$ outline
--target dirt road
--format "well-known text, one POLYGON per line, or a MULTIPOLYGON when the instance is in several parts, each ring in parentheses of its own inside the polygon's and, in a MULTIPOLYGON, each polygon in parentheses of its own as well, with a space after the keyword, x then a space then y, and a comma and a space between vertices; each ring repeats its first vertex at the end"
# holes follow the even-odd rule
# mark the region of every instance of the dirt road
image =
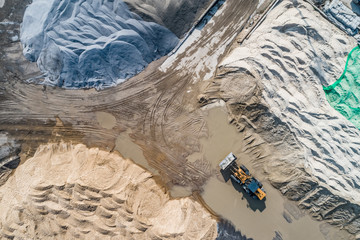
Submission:
MULTIPOLYGON (((25 74, 18 73, 18 80, 10 78, 2 84, 0 106, 0 115, 1 129, 8 132, 24 145, 23 152, 31 152, 40 143, 62 138, 69 141, 82 142, 90 146, 97 146, 109 150, 114 148, 116 139, 120 133, 131 128, 131 138, 143 149, 145 158, 149 161, 151 166, 158 170, 166 183, 190 185, 194 188, 202 184, 209 174, 210 169, 203 166, 197 166, 185 160, 188 155, 199 148, 198 138, 206 133, 205 123, 197 104, 198 82, 207 70, 205 65, 207 58, 217 61, 226 50, 224 46, 224 41, 230 41, 235 38, 250 16, 256 9, 257 1, 242 1, 228 0, 216 16, 199 32, 200 36, 188 46, 175 54, 166 71, 159 71, 158 67, 162 64, 166 57, 150 64, 144 72, 116 87, 101 91, 89 90, 67 90, 24 83, 25 74), (97 120, 95 112, 111 113, 116 119, 116 125, 111 129, 102 128, 97 120), (201 65, 202 71, 198 71, 199 65, 198 59, 190 57, 199 53, 204 52, 201 65)), ((21 58, 20 54, 16 57, 21 58)))

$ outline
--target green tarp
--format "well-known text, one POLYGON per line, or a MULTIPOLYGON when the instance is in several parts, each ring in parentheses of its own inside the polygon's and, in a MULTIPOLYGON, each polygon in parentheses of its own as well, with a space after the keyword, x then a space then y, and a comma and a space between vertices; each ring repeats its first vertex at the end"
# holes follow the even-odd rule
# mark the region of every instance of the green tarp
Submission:
POLYGON ((350 52, 346 63, 344 72, 338 80, 333 84, 327 87, 323 87, 327 99, 331 106, 343 115, 349 120, 358 128, 360 129, 360 64, 360 49, 358 45, 350 52))

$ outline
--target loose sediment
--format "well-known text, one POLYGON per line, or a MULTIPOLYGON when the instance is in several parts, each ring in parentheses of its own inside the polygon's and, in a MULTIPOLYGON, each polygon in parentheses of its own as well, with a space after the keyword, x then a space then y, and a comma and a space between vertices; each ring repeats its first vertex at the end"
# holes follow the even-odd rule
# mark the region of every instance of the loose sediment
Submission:
MULTIPOLYGON (((209 87, 203 100, 207 101, 220 98, 226 101, 230 115, 239 130, 245 131, 244 149, 254 156, 254 165, 258 168, 263 167, 273 185, 279 188, 283 194, 294 200, 300 200, 301 206, 308 208, 313 216, 344 227, 353 232, 358 231, 358 211, 355 202, 348 198, 356 182, 351 167, 356 165, 357 133, 340 115, 330 108, 325 107, 326 101, 322 94, 321 84, 330 83, 341 70, 352 41, 311 11, 309 4, 285 1, 270 13, 265 21, 240 48, 235 50, 220 66, 213 86, 209 87), (265 146, 272 151, 270 156, 265 156, 259 145, 265 146), (349 141, 355 144, 349 147, 349 141), (345 169, 340 168, 350 163, 345 169)), ((191 83, 211 78, 218 60, 255 10, 258 1, 249 1, 228 1, 215 17, 201 31, 197 31, 183 47, 167 61, 161 72, 157 69, 161 62, 151 64, 144 72, 121 85, 104 91, 72 91, 28 85, 20 81, 15 81, 11 71, 7 70, 0 98, 1 126, 17 138, 24 138, 34 149, 38 142, 46 142, 52 134, 58 136, 54 121, 64 122, 58 128, 68 134, 79 132, 78 140, 92 146, 101 146, 111 149, 115 146, 115 139, 131 141, 139 147, 139 152, 161 175, 168 186, 176 183, 191 191, 199 187, 214 173, 216 164, 204 158, 187 158, 200 149, 199 138, 205 137, 207 128, 202 111, 198 109, 195 98, 198 93, 198 86, 191 83), (104 124, 93 112, 109 113, 117 120, 104 124), (131 137, 124 139, 122 135, 127 128, 131 137)), ((71 223, 61 225, 61 217, 55 217, 46 204, 19 207, 27 214, 24 218, 29 218, 29 225, 49 234, 42 221, 55 228, 54 234, 83 234, 87 231, 99 237, 103 226, 95 226, 101 218, 72 220, 82 227, 89 223, 90 229, 79 233, 74 230, 65 233, 65 228, 74 229, 71 223), (36 219, 30 213, 39 215, 36 219)), ((68 185, 47 185, 56 195, 74 193, 74 204, 67 202, 74 217, 80 212, 96 212, 101 203, 91 202, 85 208, 76 201, 83 198, 82 188, 85 183, 81 182, 68 185)), ((24 62, 24 75, 20 70, 15 79, 23 80, 35 74, 34 66, 28 67, 24 59, 19 58, 19 42, 4 49, 15 59, 10 63, 24 62)), ((5 234, 25 234, 20 226, 25 220, 7 222, 5 234)), ((85 187, 98 193, 102 191, 95 181, 85 187)), ((31 188, 27 191, 36 196, 39 190, 42 198, 45 189, 35 190, 31 188)), ((143 227, 126 222, 134 232, 143 227)), ((118 228, 111 221, 110 228, 116 232, 118 228)), ((129 213, 128 218, 139 219, 129 213)), ((67 138, 61 134, 57 139, 67 138)), ((46 198, 53 199, 52 193, 46 198)), ((35 197, 29 195, 28 201, 35 197)), ((105 192, 102 197, 108 197, 105 192)))
POLYGON ((40 146, 34 156, 21 165, 0 190, 0 236, 5 238, 28 239, 71 239, 75 238, 84 239, 152 239, 156 238, 165 239, 215 239, 217 235, 217 229, 216 220, 197 202, 190 198, 170 199, 169 195, 156 183, 151 174, 131 161, 121 158, 117 153, 111 153, 94 148, 89 149, 82 144, 74 145, 62 143, 44 145, 40 146))
MULTIPOLYGON (((235 46, 233 51, 219 64, 216 79, 205 90, 202 99, 206 102, 214 98, 220 98, 226 101, 231 116, 238 129, 256 133, 257 138, 264 140, 273 150, 273 157, 260 162, 273 185, 289 198, 298 201, 301 207, 308 209, 311 215, 317 219, 326 221, 346 229, 352 233, 360 232, 359 172, 358 151, 360 131, 337 112, 327 102, 321 86, 329 84, 340 76, 348 53, 355 44, 355 40, 347 36, 315 12, 309 4, 294 0, 281 2, 268 16, 264 23, 240 46, 235 46), (241 82, 248 87, 241 89, 242 98, 233 94, 234 89, 226 87, 231 79, 236 79, 235 83, 241 82)), ((235 89, 240 84, 235 84, 235 89)))
POLYGON ((178 38, 166 28, 158 24, 144 21, 130 11, 125 3, 121 0, 100 2, 96 1, 82 1, 34 0, 26 9, 21 27, 21 34, 20 38, 24 49, 23 54, 29 61, 37 62, 39 69, 44 73, 45 77, 43 84, 68 88, 89 88, 94 87, 101 88, 115 85, 139 73, 151 62, 163 56, 172 50, 178 42, 178 38))

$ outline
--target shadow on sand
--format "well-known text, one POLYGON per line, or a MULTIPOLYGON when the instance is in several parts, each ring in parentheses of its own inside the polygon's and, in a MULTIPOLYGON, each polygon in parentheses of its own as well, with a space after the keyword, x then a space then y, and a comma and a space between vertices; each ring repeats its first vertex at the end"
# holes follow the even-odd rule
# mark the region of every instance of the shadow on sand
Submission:
POLYGON ((218 238, 217 236, 216 240, 253 240, 253 238, 249 238, 245 235, 242 234, 241 231, 237 230, 231 222, 227 220, 223 219, 221 219, 218 223, 218 238))
POLYGON ((195 29, 200 30, 202 30, 204 27, 211 19, 216 13, 219 9, 225 2, 227 0, 218 0, 213 3, 213 4, 207 12, 201 19, 197 25, 196 24, 195 29))
POLYGON ((242 199, 246 199, 248 204, 247 203, 247 207, 254 211, 259 210, 261 213, 266 207, 266 203, 265 205, 266 198, 263 200, 255 199, 250 196, 242 187, 242 186, 235 181, 230 177, 231 173, 232 172, 228 169, 224 170, 220 170, 221 173, 226 183, 227 182, 230 180, 234 188, 235 189, 242 194, 242 199))
POLYGON ((358 15, 360 16, 360 3, 359 5, 354 3, 355 2, 351 1, 350 6, 352 11, 358 15))

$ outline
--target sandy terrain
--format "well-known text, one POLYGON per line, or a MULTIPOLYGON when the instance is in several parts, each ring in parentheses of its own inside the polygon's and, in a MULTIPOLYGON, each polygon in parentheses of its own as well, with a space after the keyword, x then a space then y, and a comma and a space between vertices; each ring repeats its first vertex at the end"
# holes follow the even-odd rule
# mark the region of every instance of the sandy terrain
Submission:
POLYGON ((284 1, 269 14, 265 21, 241 46, 237 46, 219 65, 216 79, 206 88, 203 101, 220 98, 225 100, 232 119, 239 130, 244 130, 257 141, 264 141, 273 149, 271 158, 259 161, 254 165, 261 165, 273 185, 292 200, 297 200, 302 208, 308 209, 312 216, 318 219, 322 219, 346 229, 353 234, 360 231, 359 185, 358 150, 360 132, 327 103, 322 87, 336 80, 341 74, 348 54, 355 44, 355 40, 349 37, 325 20, 306 3, 298 1, 284 1), (236 83, 228 87, 228 81, 236 83), (248 85, 244 89, 241 83, 248 85), (235 93, 242 93, 241 98, 235 93))
MULTIPOLYGON (((117 87, 98 92, 93 90, 79 91, 62 90, 57 88, 39 86, 23 83, 28 77, 20 71, 16 72, 18 81, 11 75, 4 78, 4 83, 1 88, 0 115, 1 128, 6 130, 22 144, 22 153, 31 156, 40 144, 50 141, 57 142, 61 140, 85 143, 89 146, 96 146, 109 151, 115 148, 133 158, 137 163, 154 171, 170 190, 173 196, 180 196, 189 195, 194 189, 198 190, 214 171, 206 160, 190 162, 185 158, 200 148, 199 138, 206 135, 206 123, 203 118, 203 111, 197 107, 198 84, 190 84, 200 80, 201 75, 208 71, 207 62, 219 62, 220 56, 227 50, 222 40, 229 42, 235 38, 248 18, 256 9, 257 1, 229 1, 195 37, 191 39, 191 44, 187 45, 167 63, 168 71, 158 71, 157 68, 163 63, 164 59, 150 64, 144 72, 117 87), (184 58, 190 53, 196 55, 201 53, 203 62, 199 65, 198 59, 184 58), (180 59, 184 59, 180 69, 172 70, 178 67, 180 59), (201 67, 200 76, 194 69, 201 67), (240 19, 236 24, 230 24, 234 19, 240 19), (117 120, 114 127, 112 115, 117 120), (218 36, 211 41, 211 36, 218 36)), ((21 44, 17 43, 18 48, 12 56, 14 60, 7 58, 9 66, 21 69, 32 69, 24 64, 10 64, 14 62, 23 62, 27 64, 21 56, 21 44)), ((221 225, 231 230, 234 236, 238 237, 242 235, 232 227, 226 221, 221 225)))
POLYGON ((261 180, 267 193, 267 198, 263 201, 258 201, 253 199, 225 174, 215 170, 213 175, 203 187, 202 197, 215 213, 232 222, 238 230, 239 228, 242 234, 253 239, 270 239, 274 238, 278 235, 285 239, 297 240, 310 239, 323 240, 327 239, 340 240, 347 240, 352 238, 346 231, 340 231, 327 224, 316 221, 306 214, 305 210, 300 210, 295 203, 285 199, 279 191, 271 186, 266 180, 267 176, 262 173, 261 169, 264 163, 268 161, 274 161, 273 157, 273 148, 259 137, 254 134, 250 135, 248 131, 239 132, 235 131, 235 126, 229 123, 227 119, 226 107, 216 107, 209 109, 206 118, 209 128, 209 137, 201 139, 201 148, 200 157, 209 160, 216 168, 219 163, 219 159, 223 159, 229 152, 233 152, 238 158, 238 164, 244 164, 257 179, 261 180))
POLYGON ((15 173, 0 190, 0 236, 21 239, 70 239, 74 238, 83 239, 152 239, 156 238, 165 239, 215 239, 217 233, 216 220, 197 202, 190 198, 170 199, 169 195, 155 181, 150 173, 134 164, 129 160, 122 159, 118 154, 105 152, 95 148, 89 149, 83 145, 55 144, 47 144, 39 147, 34 156, 19 167, 15 173))
POLYGON ((206 51, 210 57, 204 57, 200 66, 204 66, 203 72, 207 72, 207 58, 217 61, 226 50, 221 40, 230 41, 235 38, 250 15, 256 9, 256 5, 245 1, 230 1, 224 5, 224 9, 209 22, 202 30, 200 39, 193 39, 193 43, 188 48, 177 53, 168 65, 169 70, 165 72, 156 69, 164 62, 163 58, 149 65, 146 70, 130 80, 117 87, 98 92, 94 90, 82 90, 74 91, 48 87, 37 86, 12 79, 4 83, 1 92, 4 97, 0 103, 0 120, 2 124, 2 128, 17 136, 19 141, 34 150, 41 142, 45 143, 51 139, 64 139, 84 143, 89 146, 97 146, 109 150, 114 149, 117 137, 129 128, 131 132, 131 138, 141 149, 145 157, 151 166, 159 171, 164 181, 170 185, 174 184, 187 185, 195 189, 202 185, 209 175, 209 171, 203 166, 186 162, 186 156, 199 149, 198 138, 206 135, 206 125, 202 117, 203 113, 198 108, 197 98, 198 92, 198 84, 191 84, 198 75, 194 70, 199 66, 198 59, 183 58, 190 53, 197 54, 206 51), (111 129, 102 128, 96 117, 96 112, 105 112, 113 115, 116 119, 116 125, 111 129), (237 25, 230 25, 233 19, 242 19, 237 25), (182 69, 171 70, 179 67, 180 60, 182 69), (212 35, 218 36, 210 41, 212 35), (58 119, 62 124, 56 125, 58 119), (235 8, 240 11, 231 11, 235 8))
MULTIPOLYGON (((81 142, 89 146, 95 146, 107 151, 117 150, 157 175, 174 196, 186 196, 195 191, 205 190, 202 196, 207 200, 203 206, 210 205, 217 214, 231 218, 236 227, 225 221, 218 225, 223 237, 229 232, 235 235, 235 239, 250 237, 254 229, 236 219, 243 212, 256 221, 263 216, 247 205, 248 199, 236 199, 242 195, 232 187, 230 182, 225 183, 219 174, 218 161, 234 148, 261 180, 269 178, 272 184, 292 200, 301 200, 300 205, 317 218, 327 220, 352 232, 357 232, 357 206, 335 194, 342 192, 336 182, 343 180, 334 174, 341 171, 337 159, 343 158, 345 163, 354 162, 355 154, 348 161, 345 152, 355 147, 346 148, 343 152, 339 147, 348 137, 334 136, 327 145, 322 129, 332 132, 323 125, 317 126, 327 119, 341 121, 336 123, 345 126, 346 131, 338 135, 352 135, 352 140, 357 137, 355 132, 335 110, 325 107, 326 101, 319 103, 302 99, 322 99, 321 83, 329 81, 341 72, 351 40, 319 16, 306 3, 291 5, 291 1, 285 1, 274 10, 265 21, 241 47, 236 43, 230 46, 251 17, 260 5, 258 0, 228 0, 206 25, 195 29, 176 53, 152 63, 140 74, 116 87, 102 91, 89 90, 72 91, 23 83, 35 71, 21 56, 20 44, 7 44, 3 60, 8 64, 0 91, 0 127, 22 144, 22 152, 30 157, 41 143, 65 141, 81 142), (224 118, 216 117, 213 123, 207 106, 199 108, 215 100, 224 99, 229 115, 228 121, 234 124, 233 132, 225 128, 217 129, 221 137, 212 139, 211 128, 224 118), (236 210, 218 208, 218 203, 212 204, 213 198, 205 197, 223 190, 225 195, 234 201, 236 210), (333 168, 310 150, 323 154, 324 150, 320 145, 337 147, 333 168), (327 75, 313 72, 313 64, 321 62, 328 65, 322 68, 327 75), (233 137, 230 144, 220 141, 226 134, 233 137), (272 39, 289 39, 285 46, 280 45, 272 39), (218 64, 230 49, 235 49, 222 63, 219 69, 218 64), (289 107, 289 100, 300 99, 300 104, 289 107), (303 113, 314 122, 310 124, 300 117, 303 113), (325 184, 328 168, 333 181, 325 184), (318 116, 309 114, 319 109, 324 112, 318 116), (309 128, 315 135, 306 139, 309 128), (236 141, 236 129, 243 132, 236 141), (304 106, 314 107, 308 112, 304 106)), ((288 229, 272 225, 265 232, 275 231, 269 237, 277 239, 310 229, 309 236, 319 236, 319 228, 294 205, 288 207, 287 202, 267 183, 268 194, 280 202, 269 201, 263 211, 269 217, 273 211, 279 224, 292 221, 288 229)), ((328 226, 320 229, 321 235, 330 239, 340 239, 344 236, 332 235, 334 229, 328 226)), ((28 171, 22 168, 27 160, 6 184, 14 183, 19 171, 28 171)), ((48 211, 47 201, 40 202, 41 208, 33 211, 48 211)), ((64 193, 54 184, 51 191, 64 193)), ((92 181, 88 189, 99 189, 92 181)), ((38 218, 49 220, 50 213, 38 218)), ((346 190, 353 190, 349 182, 346 190)), ((74 184, 70 191, 77 191, 74 184)), ((36 219, 29 218, 32 225, 36 219)), ((98 234, 95 227, 92 234, 98 234)), ((267 226, 266 221, 258 222, 267 226)), ((259 1, 267 6, 268 2, 259 1)), ((25 191, 31 193, 31 187, 25 191)), ((43 193, 47 189, 38 189, 43 193)), ((5 8, 10 1, 6 1, 5 8)))
POLYGON ((139 73, 151 62, 169 53, 177 44, 179 40, 173 33, 163 26, 152 22, 146 22, 131 12, 122 0, 110 1, 83 1, 35 0, 27 7, 21 25, 20 38, 23 48, 23 54, 29 61, 36 62, 45 78, 38 83, 48 85, 74 89, 85 88, 102 88, 114 86, 139 73))

